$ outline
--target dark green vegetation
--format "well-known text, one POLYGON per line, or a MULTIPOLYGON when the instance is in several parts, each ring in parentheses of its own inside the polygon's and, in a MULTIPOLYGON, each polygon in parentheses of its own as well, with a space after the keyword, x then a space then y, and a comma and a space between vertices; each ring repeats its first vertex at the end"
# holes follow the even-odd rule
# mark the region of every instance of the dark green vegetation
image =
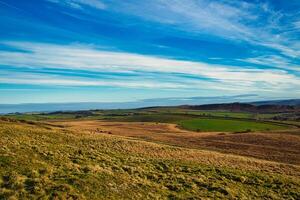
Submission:
POLYGON ((286 129, 286 126, 277 125, 269 123, 264 123, 252 121, 233 120, 229 119, 193 119, 189 120, 184 120, 179 122, 182 128, 189 130, 196 131, 219 131, 232 132, 232 131, 237 132, 241 132, 260 131, 266 131, 275 130, 286 129))
POLYGON ((0 199, 119 199, 198 199, 202 198, 245 199, 300 199, 300 171, 298 166, 268 162, 237 156, 221 154, 208 151, 193 150, 149 143, 111 135, 91 134, 61 128, 42 123, 30 124, 22 122, 5 120, 0 122, 0 199))

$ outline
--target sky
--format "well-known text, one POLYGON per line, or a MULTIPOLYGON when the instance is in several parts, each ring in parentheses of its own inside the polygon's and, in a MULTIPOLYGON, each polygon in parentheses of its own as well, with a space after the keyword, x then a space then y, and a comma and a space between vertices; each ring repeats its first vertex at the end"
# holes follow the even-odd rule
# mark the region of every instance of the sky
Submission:
POLYGON ((244 0, 239 1, 223 0, 60 0, 0 0, 0 104, 25 103, 70 102, 126 102, 144 99, 176 97, 200 97, 242 95, 250 94, 269 99, 279 99, 300 98, 300 0, 244 0))

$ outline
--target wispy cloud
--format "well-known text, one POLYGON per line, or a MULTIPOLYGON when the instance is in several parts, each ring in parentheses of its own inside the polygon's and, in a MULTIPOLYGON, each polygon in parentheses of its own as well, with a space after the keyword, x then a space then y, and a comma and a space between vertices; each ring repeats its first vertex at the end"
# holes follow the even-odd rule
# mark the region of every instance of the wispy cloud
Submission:
POLYGON ((190 0, 183 1, 179 0, 168 1, 158 0, 153 0, 149 1, 139 1, 132 3, 132 1, 123 1, 110 7, 112 11, 121 12, 129 15, 133 15, 144 19, 167 25, 172 29, 176 29, 193 35, 204 34, 213 35, 218 37, 232 40, 236 42, 246 42, 250 44, 267 48, 278 52, 278 56, 283 55, 288 57, 295 58, 300 56, 300 43, 298 37, 300 33, 299 27, 300 13, 288 13, 281 10, 277 10, 267 1, 257 1, 253 2, 245 1, 238 1, 190 0))
POLYGON ((87 6, 91 8, 94 8, 102 10, 106 8, 107 6, 102 1, 98 0, 46 0, 50 2, 59 4, 70 7, 74 9, 83 9, 83 6, 87 6))
POLYGON ((249 63, 257 64, 259 65, 282 69, 286 70, 290 70, 298 72, 300 71, 300 67, 295 64, 290 62, 290 60, 285 57, 276 55, 263 55, 265 56, 252 57, 254 58, 239 59, 237 60, 243 61, 249 63))
POLYGON ((130 1, 123 1, 111 8, 119 12, 122 12, 130 15, 134 15, 145 19, 171 25, 175 28, 188 32, 201 33, 206 33, 218 35, 223 37, 234 38, 250 37, 251 32, 247 26, 239 21, 255 19, 257 17, 247 10, 253 7, 246 3, 235 6, 218 1, 213 1, 201 0, 197 1, 191 0, 184 1, 178 0, 169 1, 155 0, 145 2, 143 1, 138 1, 134 3, 130 1), (238 6, 242 6, 239 9, 238 6))
MULTIPOLYGON (((187 94, 191 96, 204 94, 213 95, 256 93, 265 96, 300 97, 300 3, 296 0, 282 2, 270 0, 241 1, 219 0, 128 0, 124 1, 114 0, 45 0, 22 4, 17 1, 0 1, 0 22, 2 26, 0 45, 0 84, 2 90, 18 88, 46 88, 45 94, 66 88, 74 88, 78 91, 87 91, 88 96, 92 96, 91 88, 96 91, 115 90, 125 93, 140 91, 142 96, 148 95, 187 94)), ((13 93, 5 99, 12 99, 13 93)))
POLYGON ((222 91, 245 91, 249 92, 266 91, 271 91, 275 89, 279 91, 290 89, 300 88, 300 79, 296 76, 284 70, 268 69, 260 69, 221 65, 215 65, 199 62, 184 61, 129 53, 104 51, 81 45, 57 45, 42 43, 16 42, 3 42, 7 45, 22 50, 22 52, 0 51, 0 64, 4 66, 12 66, 21 68, 30 68, 37 73, 25 72, 18 75, 18 72, 10 73, 10 77, 0 77, 0 82, 5 83, 32 84, 64 85, 83 86, 106 86, 144 88, 157 88, 174 89, 178 88, 197 89, 208 89, 222 91), (68 70, 87 70, 94 74, 107 73, 111 73, 116 76, 113 78, 75 76, 68 75, 68 70), (38 72, 43 68, 62 69, 67 73, 64 74, 42 75, 38 72), (135 74, 138 76, 132 77, 128 77, 121 74, 135 74))
MULTIPOLYGON (((260 59, 263 57, 270 57, 270 51, 275 51, 276 60, 287 60, 287 58, 294 59, 300 57, 300 43, 299 39, 300 31, 299 26, 300 14, 294 11, 288 12, 277 9, 267 0, 251 2, 247 1, 230 1, 224 0, 220 1, 212 0, 171 0, 125 1, 75 0, 47 0, 54 2, 73 7, 82 8, 83 5, 89 8, 106 9, 110 12, 115 13, 119 13, 140 18, 144 20, 166 25, 169 30, 178 30, 195 37, 200 34, 205 34, 222 38, 236 42, 244 42, 256 46, 266 48, 265 52, 261 52, 255 62, 265 60, 264 64, 270 66, 269 59, 260 59)), ((252 58, 244 59, 250 63, 254 63, 252 58)), ((97 20, 97 15, 92 15, 91 20, 97 20)), ((286 64, 287 70, 295 67, 286 64)), ((286 65, 281 65, 282 69, 286 65)), ((291 61, 286 61, 287 64, 291 61)))

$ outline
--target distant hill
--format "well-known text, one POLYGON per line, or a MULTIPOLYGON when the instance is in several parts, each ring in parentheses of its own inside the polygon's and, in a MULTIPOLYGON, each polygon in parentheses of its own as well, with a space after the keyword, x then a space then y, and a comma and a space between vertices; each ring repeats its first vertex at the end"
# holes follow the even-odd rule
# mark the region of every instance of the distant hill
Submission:
POLYGON ((287 100, 279 100, 267 101, 263 101, 253 102, 250 104, 254 105, 258 105, 256 106, 263 105, 285 105, 296 106, 300 106, 300 99, 291 99, 287 100))
MULTIPOLYGON (((223 110, 239 112, 237 111, 257 112, 291 112, 300 111, 300 106, 296 105, 288 105, 272 104, 268 104, 258 103, 258 105, 254 105, 257 103, 229 103, 225 104, 216 104, 196 105, 187 105, 179 106, 180 108, 198 110, 223 110)), ((268 102, 271 103, 271 102, 272 101, 268 102)))

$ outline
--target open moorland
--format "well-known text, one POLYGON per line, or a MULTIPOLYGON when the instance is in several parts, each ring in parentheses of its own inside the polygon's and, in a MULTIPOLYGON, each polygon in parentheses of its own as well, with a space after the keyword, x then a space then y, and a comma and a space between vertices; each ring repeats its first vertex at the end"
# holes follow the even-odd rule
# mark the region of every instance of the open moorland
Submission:
POLYGON ((281 108, 272 113, 268 110, 259 111, 255 110, 229 109, 200 110, 196 108, 182 107, 164 107, 124 110, 102 110, 46 113, 8 114, 0 118, 0 199, 188 199, 300 199, 300 137, 298 111, 281 108))
POLYGON ((293 164, 300 164, 300 133, 299 135, 294 131, 280 131, 269 133, 257 132, 237 133, 215 132, 196 132, 183 130, 173 124, 146 122, 108 122, 93 120, 86 120, 82 121, 74 121, 52 122, 53 124, 60 125, 64 128, 78 132, 84 132, 94 134, 104 134, 117 135, 136 138, 142 140, 158 143, 162 143, 177 146, 196 149, 205 149, 240 155, 244 155, 274 161, 278 161, 293 164))

